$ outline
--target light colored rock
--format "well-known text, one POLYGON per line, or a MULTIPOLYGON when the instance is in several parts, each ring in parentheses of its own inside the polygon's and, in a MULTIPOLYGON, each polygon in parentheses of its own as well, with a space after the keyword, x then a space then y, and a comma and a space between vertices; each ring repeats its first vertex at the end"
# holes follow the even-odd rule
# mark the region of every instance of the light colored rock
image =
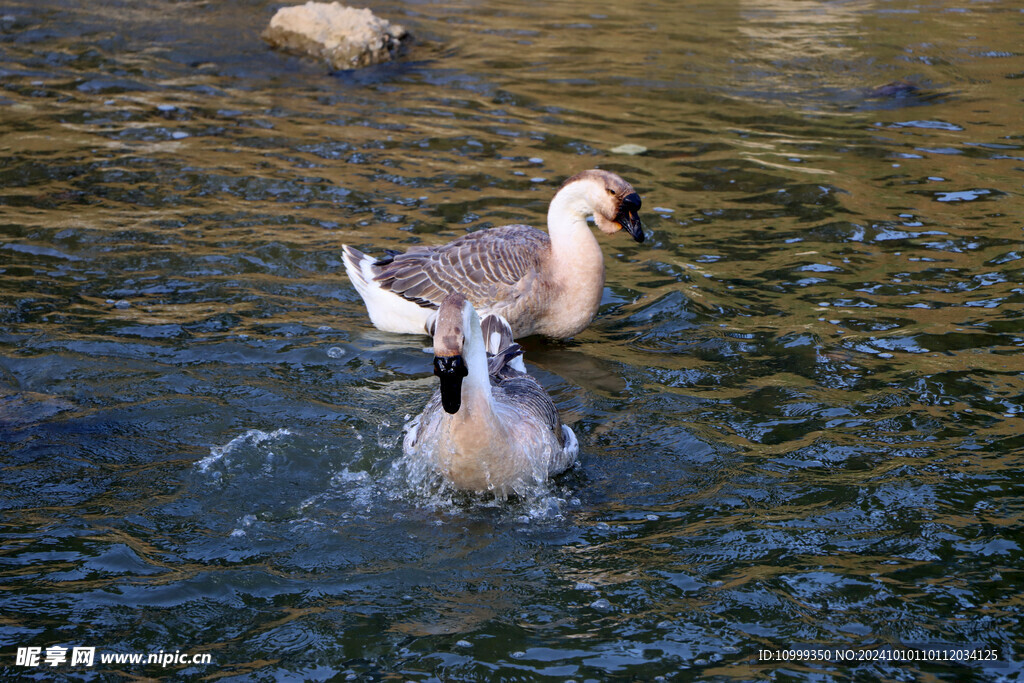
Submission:
POLYGON ((280 9, 274 16, 262 36, 271 46, 294 54, 307 55, 324 60, 335 70, 353 69, 392 60, 400 55, 411 36, 405 28, 375 16, 369 9, 356 9, 342 5, 338 2, 324 3, 310 1, 305 4, 280 9))
POLYGON ((630 143, 626 143, 610 149, 610 152, 616 154, 639 155, 648 151, 648 148, 641 145, 630 143))

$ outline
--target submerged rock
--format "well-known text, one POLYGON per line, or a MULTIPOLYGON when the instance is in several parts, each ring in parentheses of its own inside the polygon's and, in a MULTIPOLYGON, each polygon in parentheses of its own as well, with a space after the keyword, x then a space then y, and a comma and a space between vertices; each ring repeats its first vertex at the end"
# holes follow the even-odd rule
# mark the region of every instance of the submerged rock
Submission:
POLYGON ((902 79, 869 89, 865 95, 870 98, 901 98, 917 96, 921 91, 920 87, 916 84, 902 79))
POLYGON ((644 146, 631 143, 625 143, 611 149, 609 151, 615 154, 638 155, 646 153, 649 149, 644 146))
POLYGON ((392 60, 399 57, 412 37, 404 27, 379 18, 368 9, 357 9, 341 5, 339 2, 323 3, 309 1, 304 5, 282 8, 274 16, 262 36, 272 47, 294 54, 309 55, 326 61, 333 69, 341 70, 358 68, 392 60))

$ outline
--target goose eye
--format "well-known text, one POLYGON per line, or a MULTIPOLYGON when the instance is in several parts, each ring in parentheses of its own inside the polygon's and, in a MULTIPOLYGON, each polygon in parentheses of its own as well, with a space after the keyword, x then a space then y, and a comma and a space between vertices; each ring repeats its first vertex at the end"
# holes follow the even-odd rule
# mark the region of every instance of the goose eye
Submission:
POLYGON ((614 196, 616 195, 616 193, 613 189, 609 188, 606 188, 609 195, 614 196))

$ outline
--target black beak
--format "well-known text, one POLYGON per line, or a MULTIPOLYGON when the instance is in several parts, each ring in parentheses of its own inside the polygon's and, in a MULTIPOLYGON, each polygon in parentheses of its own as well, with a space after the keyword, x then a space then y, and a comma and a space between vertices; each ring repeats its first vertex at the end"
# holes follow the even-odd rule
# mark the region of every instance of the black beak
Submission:
POLYGON ((641 200, 638 194, 634 192, 623 198, 621 207, 615 221, 633 237, 637 243, 642 243, 645 238, 641 222, 638 215, 638 212, 641 206, 641 200))
POLYGON ((451 415, 457 413, 461 405, 461 390, 463 379, 468 373, 464 360, 460 355, 444 357, 434 357, 434 374, 440 378, 440 390, 443 410, 451 415))

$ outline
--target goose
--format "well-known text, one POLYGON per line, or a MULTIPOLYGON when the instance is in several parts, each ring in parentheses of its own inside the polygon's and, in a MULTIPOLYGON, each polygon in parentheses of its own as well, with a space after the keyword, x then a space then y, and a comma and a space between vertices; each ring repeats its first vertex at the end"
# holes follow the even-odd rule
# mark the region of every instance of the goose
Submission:
POLYGON ((603 292, 605 272, 602 251, 585 219, 592 215, 599 230, 610 235, 624 228, 638 243, 645 239, 638 213, 642 200, 630 184, 612 172, 592 168, 565 180, 551 201, 547 215, 548 233, 517 223, 474 232, 439 246, 414 246, 404 253, 391 251, 379 260, 343 244, 345 268, 352 283, 364 301, 371 321, 381 331, 412 334, 430 334, 440 302, 451 290, 460 289, 482 316, 500 315, 508 321, 516 338, 537 334, 561 339, 572 337, 588 326, 597 311, 603 292))
POLYGON ((480 493, 492 492, 500 500, 512 493, 524 495, 550 478, 572 466, 580 448, 572 429, 562 424, 552 400, 537 381, 526 373, 520 346, 513 341, 510 325, 498 316, 487 316, 482 323, 472 304, 461 292, 448 293, 439 307, 433 340, 434 370, 441 384, 420 414, 408 424, 403 442, 404 455, 436 472, 457 489, 480 493))

